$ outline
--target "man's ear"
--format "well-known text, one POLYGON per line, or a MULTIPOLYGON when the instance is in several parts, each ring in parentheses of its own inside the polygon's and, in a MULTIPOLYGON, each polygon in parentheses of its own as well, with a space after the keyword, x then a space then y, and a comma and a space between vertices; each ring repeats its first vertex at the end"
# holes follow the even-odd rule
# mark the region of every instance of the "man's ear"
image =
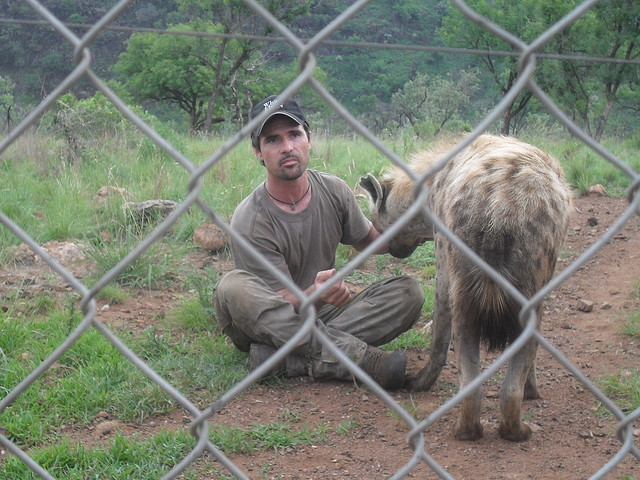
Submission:
POLYGON ((253 148, 254 153, 256 156, 260 161, 260 162, 263 166, 265 165, 263 156, 262 155, 261 151, 254 147, 253 148))

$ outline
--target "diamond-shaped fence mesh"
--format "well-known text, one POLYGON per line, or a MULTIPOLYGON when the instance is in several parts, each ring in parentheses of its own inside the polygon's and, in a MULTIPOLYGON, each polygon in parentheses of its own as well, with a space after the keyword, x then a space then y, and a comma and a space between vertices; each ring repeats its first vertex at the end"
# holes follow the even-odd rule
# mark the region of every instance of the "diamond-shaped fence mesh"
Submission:
MULTIPOLYGON (((164 236, 189 208, 200 208, 231 237, 248 249, 252 247, 231 229, 213 205, 206 203, 201 196, 203 177, 236 146, 244 141, 262 118, 254 118, 201 164, 195 165, 130 109, 92 69, 92 42, 133 2, 122 0, 79 37, 36 0, 26 0, 27 5, 60 34, 60 42, 69 42, 74 46, 76 65, 64 80, 0 142, 0 154, 28 130, 59 98, 80 80, 88 80, 114 104, 125 117, 188 172, 187 196, 167 218, 90 288, 54 258, 4 212, 0 211, 0 223, 23 242, 81 297, 82 321, 52 353, 0 401, 0 412, 4 411, 58 361, 78 339, 93 329, 101 334, 191 417, 190 433, 197 440, 193 449, 162 477, 168 479, 177 478, 201 456, 208 455, 218 461, 233 478, 249 478, 210 438, 209 419, 257 382, 261 375, 294 348, 295 337, 264 365, 244 378, 203 410, 148 365, 99 319, 96 306, 96 295, 164 236)), ((640 408, 626 414, 534 326, 534 319, 518 339, 473 381, 424 418, 417 419, 392 396, 373 382, 320 331, 315 331, 322 342, 327 343, 337 357, 405 424, 408 431, 406 447, 411 453, 407 462, 391 474, 389 478, 412 478, 417 466, 427 467, 435 477, 452 478, 445 467, 434 460, 425 439, 431 427, 451 411, 480 384, 492 377, 529 339, 534 339, 589 391, 617 420, 618 445, 609 459, 592 478, 602 478, 610 474, 617 465, 630 457, 640 458, 633 427, 640 417, 640 408)), ((517 81, 495 107, 447 157, 451 158, 499 119, 505 108, 526 88, 576 137, 631 178, 627 209, 594 244, 531 299, 524 301, 522 312, 528 312, 581 268, 618 233, 628 220, 640 212, 639 175, 622 160, 613 155, 574 124, 535 82, 537 52, 546 42, 588 11, 597 1, 585 1, 529 44, 478 15, 463 2, 454 0, 454 4, 471 20, 512 46, 519 54, 520 70, 517 81)), ((346 121, 355 132, 373 145, 395 165, 404 166, 404 162, 350 113, 314 76, 316 65, 314 51, 331 39, 332 34, 370 3, 365 0, 357 1, 310 39, 302 41, 257 1, 246 0, 246 4, 270 24, 278 35, 299 53, 300 72, 280 95, 289 99, 304 86, 309 86, 346 121)), ((23 449, 4 435, 0 435, 0 443, 41 478, 54 478, 23 449)), ((305 321, 298 335, 315 330, 315 311, 311 306, 322 292, 315 292, 313 297, 302 298, 305 321)), ((343 279, 360 266, 375 249, 371 247, 346 264, 334 281, 343 279)), ((488 274, 493 274, 478 256, 455 238, 451 239, 469 258, 488 274)), ((418 206, 405 213, 398 221, 398 228, 410 221, 414 215, 432 215, 418 206)), ((427 172, 423 178, 416 176, 416 202, 425 199, 427 172)), ((520 298, 518 291, 506 281, 502 284, 515 298, 520 298)), ((379 242, 387 241, 397 230, 388 230, 379 242)), ((283 277, 292 291, 301 292, 283 277)))

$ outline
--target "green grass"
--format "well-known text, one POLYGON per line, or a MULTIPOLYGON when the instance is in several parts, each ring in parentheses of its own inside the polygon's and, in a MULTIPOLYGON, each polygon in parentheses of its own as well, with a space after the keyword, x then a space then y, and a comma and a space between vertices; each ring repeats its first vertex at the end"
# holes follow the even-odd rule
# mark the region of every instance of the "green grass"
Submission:
MULTIPOLYGON (((166 473, 186 455, 195 443, 192 436, 180 431, 160 434, 147 440, 143 440, 116 435, 105 447, 90 447, 64 439, 59 444, 48 446, 30 453, 36 462, 51 473, 56 478, 63 478, 71 480, 91 478, 111 479, 134 478, 142 480, 159 478, 166 473)), ((34 474, 21 462, 14 458, 10 458, 0 468, 3 478, 9 480, 24 480, 40 478, 34 474)))
POLYGON ((621 330, 622 334, 636 339, 640 338, 640 312, 633 312, 627 316, 627 318, 623 324, 621 330))
MULTIPOLYGON (((640 406, 640 368, 634 368, 632 369, 622 369, 616 373, 604 376, 599 379, 598 384, 605 394, 625 413, 629 413, 640 406)), ((599 413, 610 417, 610 413, 602 406, 599 411, 599 413)))
MULTIPOLYGON (((188 249, 182 243, 159 241, 154 243, 141 255, 135 259, 118 274, 115 280, 118 285, 135 289, 145 288, 150 289, 166 286, 175 282, 180 264, 187 254, 188 249)), ((86 253, 95 263, 95 268, 92 274, 94 279, 99 279, 114 267, 130 253, 133 249, 137 247, 141 240, 137 235, 130 235, 119 241, 91 246, 86 249, 86 253)))
MULTIPOLYGON (((549 145, 548 151, 558 158, 562 164, 568 181, 580 194, 585 194, 590 186, 597 184, 604 185, 608 193, 614 195, 620 195, 624 194, 630 183, 628 178, 623 172, 580 142, 576 140, 567 140, 549 145)), ((640 171, 640 151, 635 144, 635 139, 621 141, 617 140, 603 141, 603 146, 636 171, 640 171)))
MULTIPOLYGON (((156 479, 165 474, 180 461, 194 448, 196 441, 192 435, 185 430, 159 432, 147 439, 125 437, 119 431, 103 446, 90 447, 76 442, 72 443, 66 436, 58 444, 44 447, 31 453, 34 460, 56 478, 63 478, 71 480, 81 480, 89 478, 112 479, 134 478, 139 480, 156 479)), ((278 422, 267 424, 254 424, 246 428, 223 426, 213 426, 210 430, 209 439, 227 454, 251 454, 259 450, 272 449, 277 451, 283 448, 315 444, 324 440, 329 429, 327 426, 311 427, 304 425, 297 428, 278 422)), ((0 468, 3 480, 27 480, 39 478, 28 469, 25 464, 11 456, 0 468)), ((186 479, 202 478, 199 474, 204 468, 217 469, 201 465, 210 461, 200 460, 180 477, 186 479)), ((350 426, 338 425, 337 431, 349 430, 350 426)), ((221 472, 215 478, 228 478, 221 472)))
MULTIPOLYGON (((141 373, 96 330, 90 329, 39 379, 22 393, 12 405, 0 414, 0 423, 10 430, 12 437, 24 444, 41 444, 51 440, 56 434, 56 428, 63 423, 81 427, 91 422, 99 411, 105 410, 117 418, 128 421, 139 421, 151 415, 166 412, 176 408, 172 401, 141 373)), ((225 342, 222 336, 198 332, 176 333, 149 328, 139 337, 134 338, 124 332, 119 332, 133 350, 157 372, 182 391, 194 390, 204 398, 216 398, 247 374, 246 356, 225 342)), ((10 320, 12 312, 0 315, 0 349, 3 367, 0 371, 0 386, 7 393, 14 387, 64 340, 81 319, 80 314, 67 311, 55 311, 48 314, 46 321, 35 317, 10 320)))
MULTIPOLYGON (((184 457, 196 442, 187 431, 161 432, 147 439, 117 435, 104 445, 88 446, 61 435, 60 427, 64 425, 80 430, 88 427, 102 410, 107 411, 110 417, 125 423, 140 422, 152 415, 173 410, 177 407, 159 388, 145 377, 95 330, 88 330, 59 361, 0 414, 0 424, 9 431, 6 435, 16 444, 28 450, 33 459, 57 478, 78 479, 89 478, 128 478, 147 479, 158 478, 184 457)), ((229 344, 223 336, 208 333, 206 327, 192 331, 184 328, 178 312, 165 326, 147 328, 140 336, 117 332, 145 362, 193 401, 199 402, 204 406, 225 392, 247 374, 247 357, 229 344)), ((81 319, 78 313, 59 310, 47 313, 45 322, 41 315, 24 316, 18 321, 7 319, 18 312, 11 310, 0 315, 0 383, 6 394, 16 385, 63 340, 81 319)), ((210 439, 226 453, 250 454, 258 450, 287 448, 324 442, 329 431, 344 435, 352 426, 342 424, 334 426, 302 424, 300 416, 284 412, 278 420, 267 424, 253 424, 245 428, 211 425, 210 439)), ((0 478, 11 479, 35 478, 22 462, 10 456, 0 467, 0 478)), ((201 461, 186 473, 184 478, 195 478, 195 471, 204 468, 201 461)))

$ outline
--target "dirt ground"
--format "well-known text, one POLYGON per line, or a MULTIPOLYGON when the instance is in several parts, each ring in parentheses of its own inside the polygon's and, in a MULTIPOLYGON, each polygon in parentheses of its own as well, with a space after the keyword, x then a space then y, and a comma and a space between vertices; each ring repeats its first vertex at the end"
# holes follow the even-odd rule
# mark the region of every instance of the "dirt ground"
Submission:
MULTIPOLYGON (((292 479, 309 480, 390 478, 411 460, 414 451, 406 445, 407 425, 382 401, 365 388, 350 383, 318 382, 303 378, 284 381, 281 386, 256 385, 210 418, 210 424, 241 426, 295 417, 301 426, 327 425, 332 429, 325 439, 316 445, 264 451, 251 455, 230 455, 231 459, 252 479, 292 479), (345 421, 357 426, 341 436, 334 430, 345 421)), ((458 479, 585 479, 591 477, 617 454, 622 446, 615 433, 616 421, 596 414, 600 402, 546 350, 540 349, 538 356, 538 380, 543 398, 523 403, 524 418, 533 430, 533 437, 525 443, 509 443, 498 436, 498 381, 491 380, 485 385, 482 418, 485 436, 474 443, 454 440, 452 428, 457 416, 457 407, 430 427, 424 435, 426 452, 452 477, 458 479)), ((640 366, 640 340, 620 334, 621 327, 630 314, 640 311, 640 217, 633 217, 609 244, 545 301, 545 315, 541 330, 544 336, 593 382, 608 374, 626 374, 640 366)), ((577 198, 564 253, 559 262, 558 271, 564 269, 610 227, 627 206, 626 199, 603 196, 577 198)), ((153 292, 143 291, 137 297, 98 312, 102 321, 118 326, 126 323, 132 328, 143 328, 176 305, 180 291, 153 292)), ((118 432, 145 436, 163 428, 173 429, 184 428, 191 420, 181 409, 165 416, 149 419, 138 425, 123 424, 105 414, 98 416, 90 428, 78 433, 86 442, 101 442, 118 432)), ((454 359, 451 353, 448 363, 434 389, 425 393, 395 392, 391 396, 419 420, 427 416, 453 395, 457 388, 457 373, 454 359)), ((630 454, 605 478, 620 479, 640 479, 640 461, 630 454)), ((439 477, 429 466, 422 462, 403 478, 429 479, 439 477)), ((409 370, 416 371, 426 363, 429 352, 409 351, 409 370)), ((228 260, 207 254, 198 259, 203 265, 228 266, 228 260)), ((635 445, 640 447, 640 421, 633 424, 635 445)), ((7 283, 10 273, 0 276, 0 288, 7 283)), ((218 472, 228 472, 220 464, 218 472)))

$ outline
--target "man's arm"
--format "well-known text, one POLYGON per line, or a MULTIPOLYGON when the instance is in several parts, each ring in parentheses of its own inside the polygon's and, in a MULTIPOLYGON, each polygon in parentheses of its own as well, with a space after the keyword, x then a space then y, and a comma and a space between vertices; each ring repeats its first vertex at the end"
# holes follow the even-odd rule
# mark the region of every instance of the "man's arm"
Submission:
MULTIPOLYGON (((370 228, 366 236, 361 240, 351 245, 358 251, 362 251, 377 239, 381 235, 371 223, 370 228)), ((389 245, 385 244, 374 252, 377 254, 383 254, 388 253, 388 246, 389 245)))

